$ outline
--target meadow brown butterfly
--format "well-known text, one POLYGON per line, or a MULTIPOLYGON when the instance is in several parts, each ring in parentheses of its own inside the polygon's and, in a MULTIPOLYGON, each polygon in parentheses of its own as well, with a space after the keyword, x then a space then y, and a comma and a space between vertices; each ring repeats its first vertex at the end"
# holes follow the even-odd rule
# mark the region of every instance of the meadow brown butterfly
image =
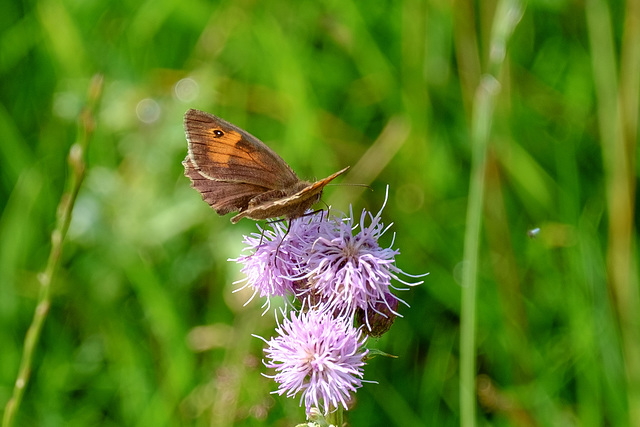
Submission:
POLYGON ((307 210, 320 199, 324 187, 331 181, 348 170, 347 167, 317 182, 301 181, 287 163, 277 154, 257 138, 230 123, 211 114, 190 108, 185 114, 184 124, 188 146, 188 154, 183 163, 186 176, 190 178, 193 187, 201 193, 203 199, 221 216, 238 210, 238 214, 230 219, 233 224, 245 217, 255 220, 261 220, 280 217, 290 220, 304 215, 307 210))

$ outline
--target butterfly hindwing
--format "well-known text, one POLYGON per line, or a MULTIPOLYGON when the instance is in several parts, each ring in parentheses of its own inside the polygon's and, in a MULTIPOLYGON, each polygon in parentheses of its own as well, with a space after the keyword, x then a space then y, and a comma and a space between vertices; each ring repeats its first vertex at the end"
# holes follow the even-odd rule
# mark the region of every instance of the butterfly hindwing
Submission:
POLYGON ((266 219, 276 217, 283 217, 289 219, 302 216, 314 204, 318 201, 325 186, 334 179, 348 170, 349 166, 327 177, 314 183, 301 182, 299 188, 302 188, 293 194, 285 197, 275 197, 270 200, 265 200, 259 197, 250 201, 248 207, 232 218, 232 222, 236 222, 245 217, 257 220, 266 219))
POLYGON ((242 211, 248 207, 250 200, 269 190, 267 188, 251 184, 232 182, 216 181, 204 176, 197 170, 188 156, 183 162, 185 169, 185 175, 190 178, 193 188, 200 192, 204 201, 208 203, 219 215, 224 215, 231 212, 242 211))

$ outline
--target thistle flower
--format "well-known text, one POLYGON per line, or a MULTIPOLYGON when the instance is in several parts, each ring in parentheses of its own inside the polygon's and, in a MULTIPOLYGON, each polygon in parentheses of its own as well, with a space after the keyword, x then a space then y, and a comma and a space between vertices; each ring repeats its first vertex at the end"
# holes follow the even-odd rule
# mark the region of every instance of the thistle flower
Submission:
POLYGON ((363 210, 358 224, 354 221, 352 209, 350 217, 330 222, 325 222, 313 244, 297 256, 306 268, 298 278, 307 280, 308 286, 302 292, 307 294, 312 301, 319 300, 331 307, 335 312, 353 316, 359 309, 364 315, 364 322, 370 331, 369 316, 374 313, 384 317, 399 316, 397 309, 398 301, 407 304, 390 291, 397 288, 391 284, 391 278, 410 287, 423 282, 410 283, 402 280, 399 275, 408 275, 395 265, 395 257, 400 251, 391 248, 393 240, 389 248, 382 248, 377 241, 392 225, 385 227, 380 219, 384 205, 375 216, 363 210), (359 227, 360 231, 354 235, 354 231, 359 227), (367 217, 371 221, 367 227, 367 217))
POLYGON ((246 250, 252 250, 251 254, 238 257, 234 259, 228 259, 243 265, 241 272, 245 274, 245 278, 235 282, 233 284, 245 283, 235 291, 243 290, 248 287, 253 289, 253 293, 247 302, 248 303, 257 295, 268 298, 264 305, 269 306, 269 298, 273 296, 285 296, 292 293, 292 281, 287 278, 295 273, 297 261, 289 255, 286 242, 286 230, 281 223, 271 223, 271 230, 263 229, 258 225, 259 233, 253 233, 244 237, 243 243, 247 245, 246 250))
POLYGON ((280 221, 269 222, 270 229, 262 228, 257 224, 258 232, 244 237, 245 250, 251 252, 251 254, 228 260, 244 265, 240 272, 245 274, 245 278, 235 282, 233 284, 245 283, 235 291, 238 291, 248 287, 253 289, 253 293, 247 302, 248 303, 257 295, 268 298, 265 304, 269 308, 270 297, 275 296, 284 297, 295 294, 294 289, 296 282, 295 277, 300 275, 301 267, 300 255, 302 248, 309 247, 318 235, 318 224, 321 220, 321 215, 309 215, 290 222, 288 225, 280 221))
POLYGON ((304 402, 307 413, 314 407, 322 410, 325 415, 341 406, 346 409, 351 396, 362 384, 364 358, 369 351, 363 348, 367 338, 357 329, 353 327, 351 320, 343 317, 334 317, 326 310, 310 309, 304 312, 291 312, 290 318, 285 317, 276 330, 278 336, 267 341, 263 339, 269 346, 265 350, 266 357, 265 366, 275 369, 276 374, 268 377, 273 379, 279 384, 277 394, 293 397, 301 392, 300 405, 304 402))

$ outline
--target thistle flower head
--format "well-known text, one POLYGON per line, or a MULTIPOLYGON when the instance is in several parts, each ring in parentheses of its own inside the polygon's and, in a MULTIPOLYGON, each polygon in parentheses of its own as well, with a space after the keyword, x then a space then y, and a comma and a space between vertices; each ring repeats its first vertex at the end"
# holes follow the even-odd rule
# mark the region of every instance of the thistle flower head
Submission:
POLYGON ((247 277, 233 284, 244 283, 238 290, 248 287, 254 290, 248 304, 257 293, 260 297, 267 297, 267 307, 271 296, 280 296, 284 297, 292 292, 292 281, 287 278, 296 272, 296 259, 290 255, 286 241, 286 230, 281 223, 271 223, 271 229, 263 229, 258 225, 259 233, 253 233, 244 237, 243 243, 248 246, 244 248, 253 252, 248 255, 244 255, 231 260, 243 265, 241 272, 247 277))
POLYGON ((275 369, 276 374, 271 376, 279 385, 276 394, 292 397, 301 392, 300 405, 304 402, 307 413, 314 407, 322 409, 325 414, 341 406, 346 409, 351 393, 355 392, 362 384, 364 358, 368 352, 364 347, 366 339, 360 330, 353 327, 351 320, 343 317, 334 317, 326 310, 311 309, 301 312, 291 312, 290 318, 285 317, 276 330, 277 336, 265 342, 269 345, 265 350, 267 367, 275 369))
POLYGON ((267 298, 266 305, 268 310, 270 297, 276 296, 285 297, 295 294, 294 289, 296 282, 295 277, 301 275, 300 254, 304 247, 308 247, 318 235, 318 225, 321 221, 321 215, 310 215, 288 222, 276 221, 267 223, 269 228, 262 228, 257 224, 258 232, 244 237, 245 250, 251 253, 228 261, 234 261, 242 265, 241 271, 246 277, 233 284, 244 283, 238 290, 248 287, 254 290, 248 304, 256 295, 267 298))
MULTIPOLYGON (((359 222, 354 221, 352 209, 350 217, 325 222, 316 239, 310 247, 306 247, 306 251, 298 255, 305 268, 300 278, 307 278, 307 287, 302 290, 313 301, 321 301, 335 311, 352 317, 359 310, 364 316, 364 323, 370 331, 369 314, 375 313, 384 317, 389 315, 398 316, 397 307, 399 301, 404 303, 390 291, 396 288, 391 283, 391 279, 410 286, 422 283, 409 283, 402 280, 398 275, 407 275, 395 265, 395 256, 400 252, 390 247, 385 248, 380 246, 379 239, 391 225, 385 227, 381 220, 382 209, 374 216, 363 209, 359 222)), ((299 285, 294 289, 300 294, 299 285)))

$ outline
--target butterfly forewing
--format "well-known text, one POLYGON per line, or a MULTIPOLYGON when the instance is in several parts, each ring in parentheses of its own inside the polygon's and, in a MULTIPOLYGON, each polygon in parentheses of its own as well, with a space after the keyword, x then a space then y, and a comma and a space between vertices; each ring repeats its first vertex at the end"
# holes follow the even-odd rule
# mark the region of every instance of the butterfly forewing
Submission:
POLYGON ((189 144, 189 155, 196 169, 204 176, 217 181, 231 181, 257 185, 271 189, 280 189, 289 187, 299 181, 298 177, 280 156, 255 137, 230 123, 211 114, 197 110, 191 109, 186 113, 184 122, 186 134, 189 144))

